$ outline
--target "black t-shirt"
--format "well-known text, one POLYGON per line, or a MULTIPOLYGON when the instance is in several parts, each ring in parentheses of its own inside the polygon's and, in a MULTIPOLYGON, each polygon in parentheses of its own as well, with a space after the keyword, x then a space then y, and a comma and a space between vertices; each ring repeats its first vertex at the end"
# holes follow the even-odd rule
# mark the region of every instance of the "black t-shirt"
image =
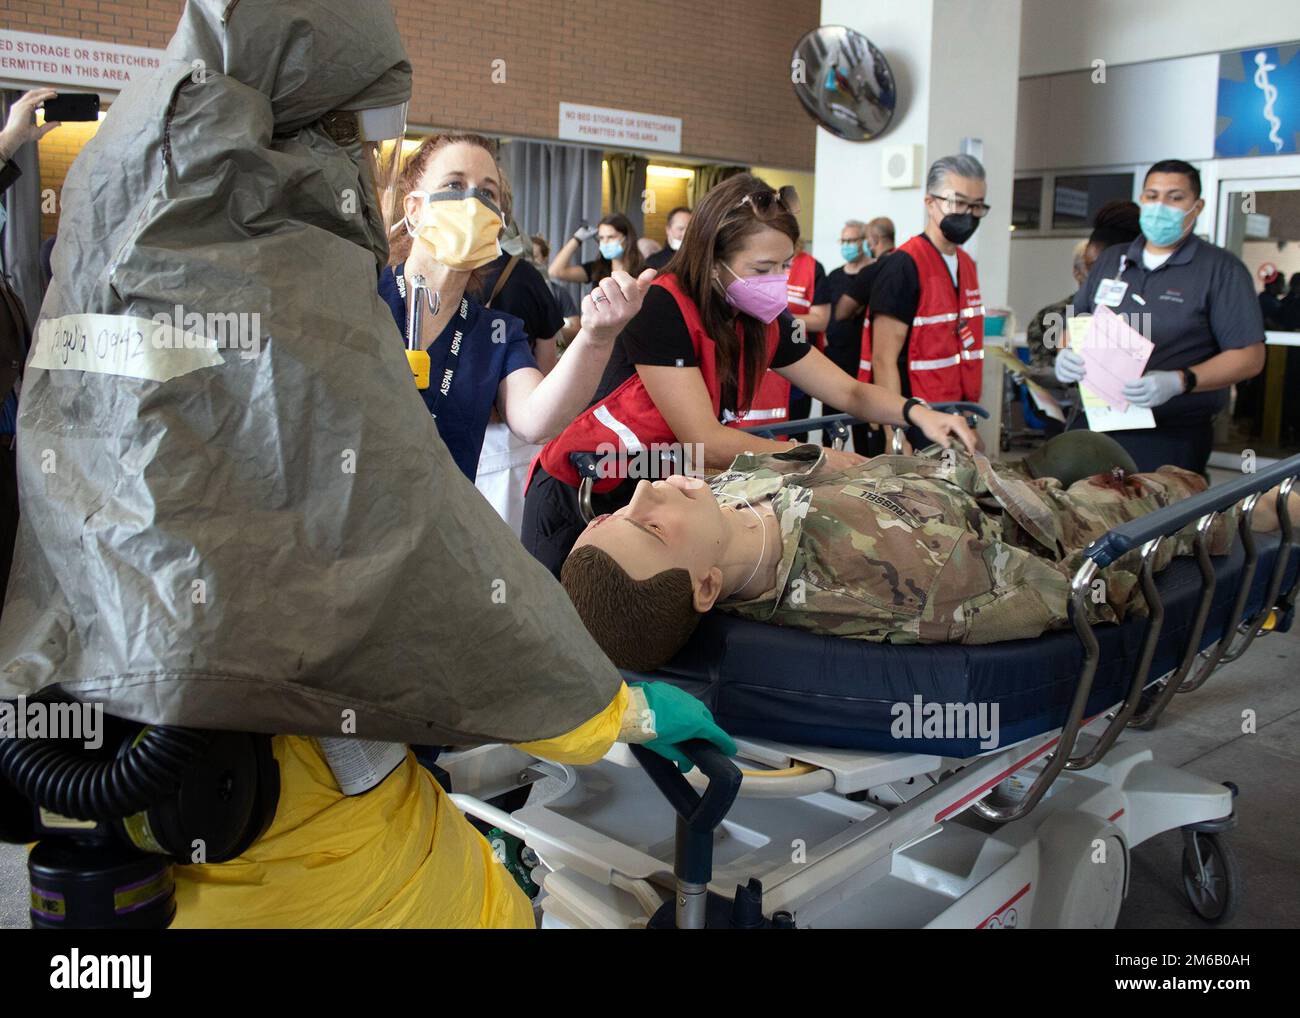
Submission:
POLYGON ((915 261, 909 256, 892 254, 870 268, 880 267, 868 282, 867 303, 873 321, 882 314, 895 318, 910 327, 918 306, 921 292, 918 272, 915 261))
POLYGON ((581 263, 581 267, 585 272, 588 282, 597 283, 612 274, 612 262, 603 258, 599 258, 581 263))
MULTIPOLYGON (((698 362, 685 321, 674 297, 665 287, 651 286, 647 292, 640 310, 618 336, 592 406, 601 401, 631 376, 638 365, 681 367, 697 366, 698 362)), ((778 320, 780 327, 779 341, 770 368, 784 367, 799 361, 811 348, 810 342, 796 343, 793 337, 793 319, 784 312, 778 320)), ((736 412, 737 393, 734 384, 721 393, 720 411, 736 412)))
POLYGON ((864 307, 870 307, 873 288, 884 266, 889 261, 893 251, 881 256, 855 275, 851 276, 845 293, 864 307))
POLYGON ((875 263, 851 275, 842 267, 835 269, 825 277, 822 289, 824 297, 823 303, 829 303, 831 307, 831 321, 826 331, 826 354, 835 363, 843 369, 856 375, 860 352, 861 335, 864 317, 862 311, 843 321, 834 321, 834 310, 841 296, 851 292, 854 284, 866 272, 875 267, 875 263))
MULTIPOLYGON (((492 308, 511 314, 522 321, 526 332, 531 340, 551 340, 563 326, 564 320, 560 307, 545 278, 530 262, 521 258, 514 268, 501 291, 492 302, 492 308)), ((500 275, 511 256, 504 253, 489 265, 490 275, 486 276, 479 298, 486 303, 500 275)))
POLYGON ((645 267, 654 269, 661 272, 676 253, 670 248, 665 246, 662 250, 652 255, 645 259, 645 267))

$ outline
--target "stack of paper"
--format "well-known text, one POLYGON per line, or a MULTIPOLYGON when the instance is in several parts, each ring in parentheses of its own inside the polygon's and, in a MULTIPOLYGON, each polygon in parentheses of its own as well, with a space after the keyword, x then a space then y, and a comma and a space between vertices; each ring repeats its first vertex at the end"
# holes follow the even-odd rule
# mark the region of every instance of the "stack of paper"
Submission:
POLYGON ((1086 379, 1079 384, 1090 429, 1097 431, 1147 429, 1156 426, 1151 409, 1131 406, 1123 395, 1124 383, 1142 377, 1154 345, 1105 305, 1098 307, 1094 315, 1072 317, 1069 323, 1069 346, 1083 357, 1086 365, 1086 379))

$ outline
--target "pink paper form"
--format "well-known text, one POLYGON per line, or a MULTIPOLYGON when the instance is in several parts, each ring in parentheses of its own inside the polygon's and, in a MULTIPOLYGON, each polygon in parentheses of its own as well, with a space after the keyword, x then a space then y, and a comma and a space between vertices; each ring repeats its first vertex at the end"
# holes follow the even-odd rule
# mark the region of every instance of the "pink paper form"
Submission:
POLYGON ((1086 363, 1086 377, 1081 384, 1101 398, 1113 409, 1124 412, 1129 405, 1123 394, 1124 383, 1141 377, 1155 346, 1108 307, 1101 305, 1096 308, 1091 321, 1091 326, 1078 350, 1086 363))

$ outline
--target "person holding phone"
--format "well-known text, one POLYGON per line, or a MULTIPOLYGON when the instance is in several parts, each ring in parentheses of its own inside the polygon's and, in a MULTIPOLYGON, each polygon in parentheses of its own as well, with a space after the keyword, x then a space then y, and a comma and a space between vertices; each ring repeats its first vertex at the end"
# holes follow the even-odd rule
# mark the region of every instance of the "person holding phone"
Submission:
MULTIPOLYGON (((11 105, 4 128, 0 132, 0 195, 21 175, 21 171, 12 161, 20 147, 30 141, 38 141, 51 131, 60 126, 60 122, 47 119, 45 123, 38 126, 35 121, 35 110, 59 95, 54 89, 35 89, 25 93, 11 105)), ((4 222, 0 218, 0 229, 4 222)))

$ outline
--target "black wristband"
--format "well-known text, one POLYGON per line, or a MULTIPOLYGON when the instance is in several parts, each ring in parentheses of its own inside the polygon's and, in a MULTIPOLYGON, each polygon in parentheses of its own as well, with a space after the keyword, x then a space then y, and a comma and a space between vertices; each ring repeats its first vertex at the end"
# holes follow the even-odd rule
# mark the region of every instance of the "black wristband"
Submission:
POLYGON ((1189 368, 1182 368, 1181 373, 1183 378, 1185 394, 1192 393, 1195 389, 1198 383, 1197 375, 1189 368))
POLYGON ((902 411, 902 416, 906 425, 915 427, 916 426, 912 420, 910 415, 912 408, 919 405, 924 406, 928 405, 924 400, 914 397, 910 397, 905 401, 902 411))

